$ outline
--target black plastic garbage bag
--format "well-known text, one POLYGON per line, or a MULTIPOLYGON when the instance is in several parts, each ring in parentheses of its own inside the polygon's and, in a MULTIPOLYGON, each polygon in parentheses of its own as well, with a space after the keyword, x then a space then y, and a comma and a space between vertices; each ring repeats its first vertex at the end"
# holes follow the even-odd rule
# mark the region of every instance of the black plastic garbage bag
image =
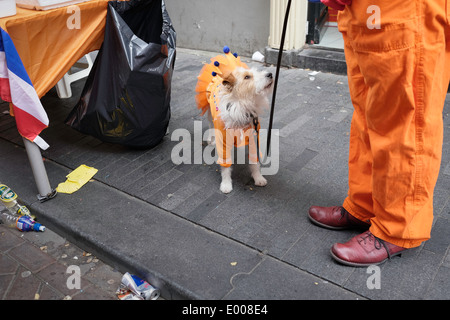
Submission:
POLYGON ((104 40, 84 87, 79 101, 67 118, 65 122, 73 128, 81 132, 95 137, 103 141, 139 148, 150 148, 160 143, 166 132, 170 118, 171 79, 174 67, 176 51, 176 35, 163 0, 132 0, 128 1, 108 1, 108 7, 104 40))

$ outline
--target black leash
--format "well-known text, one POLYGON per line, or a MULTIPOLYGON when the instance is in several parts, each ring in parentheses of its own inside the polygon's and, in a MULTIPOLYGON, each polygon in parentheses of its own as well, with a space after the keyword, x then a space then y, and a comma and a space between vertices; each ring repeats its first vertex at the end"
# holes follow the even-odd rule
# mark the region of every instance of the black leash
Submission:
MULTIPOLYGON (((289 0, 287 6, 284 21, 279 51, 278 55, 278 59, 277 63, 275 80, 274 84, 271 109, 269 124, 267 142, 266 156, 270 155, 269 154, 271 138, 271 133, 273 122, 274 107, 275 105, 277 87, 281 62, 285 38, 287 26, 291 4, 291 0, 289 0)), ((258 152, 258 158, 259 156, 259 150, 258 152)), ((259 140, 258 143, 259 145, 259 140)))
MULTIPOLYGON (((281 39, 276 70, 272 100, 271 107, 268 132, 267 142, 266 157, 268 157, 270 148, 271 136, 271 132, 273 124, 273 119, 277 88, 280 69, 285 39, 290 9, 292 0, 288 0, 283 26, 281 39)), ((253 123, 256 134, 257 161, 261 163, 259 145, 259 132, 258 128, 259 122, 257 117, 253 117, 253 123)))

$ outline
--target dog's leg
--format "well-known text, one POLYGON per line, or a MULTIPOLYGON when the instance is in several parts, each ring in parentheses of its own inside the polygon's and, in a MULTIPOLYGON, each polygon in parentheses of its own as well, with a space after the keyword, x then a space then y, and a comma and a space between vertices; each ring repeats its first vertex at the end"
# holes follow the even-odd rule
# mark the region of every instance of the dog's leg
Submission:
POLYGON ((232 172, 231 167, 221 167, 221 172, 222 180, 220 186, 220 190, 224 193, 230 193, 232 190, 232 185, 231 172, 232 172))
POLYGON ((256 164, 250 164, 250 168, 251 174, 254 180, 256 186, 263 186, 267 185, 267 181, 262 175, 260 171, 260 164, 258 163, 256 164))
POLYGON ((215 145, 214 127, 212 116, 210 110, 209 110, 205 113, 207 113, 208 123, 209 128, 208 133, 207 141, 208 145, 215 145))

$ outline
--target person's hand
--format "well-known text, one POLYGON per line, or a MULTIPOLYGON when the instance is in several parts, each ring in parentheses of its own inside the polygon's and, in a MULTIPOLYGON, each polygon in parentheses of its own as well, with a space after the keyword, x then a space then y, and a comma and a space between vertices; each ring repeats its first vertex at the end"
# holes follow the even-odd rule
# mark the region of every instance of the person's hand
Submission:
POLYGON ((352 1, 353 0, 320 0, 323 4, 336 10, 340 11, 344 10, 345 6, 347 5, 351 5, 352 1))

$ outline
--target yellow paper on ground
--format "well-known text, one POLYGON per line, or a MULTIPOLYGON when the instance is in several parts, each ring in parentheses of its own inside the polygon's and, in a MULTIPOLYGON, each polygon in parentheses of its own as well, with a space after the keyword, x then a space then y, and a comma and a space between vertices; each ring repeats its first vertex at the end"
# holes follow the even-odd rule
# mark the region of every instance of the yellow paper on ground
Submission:
POLYGON ((56 190, 59 193, 65 193, 70 194, 78 190, 85 184, 97 173, 98 169, 84 165, 80 165, 80 166, 66 176, 67 180, 64 182, 59 184, 56 190))

